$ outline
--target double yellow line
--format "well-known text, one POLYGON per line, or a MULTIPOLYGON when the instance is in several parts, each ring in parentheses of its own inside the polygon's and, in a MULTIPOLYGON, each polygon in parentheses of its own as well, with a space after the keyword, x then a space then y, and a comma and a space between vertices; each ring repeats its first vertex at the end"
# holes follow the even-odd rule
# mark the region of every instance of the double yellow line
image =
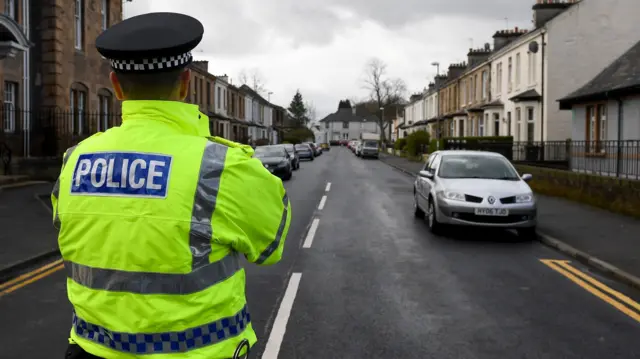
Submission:
POLYGON ((611 288, 571 266, 567 260, 557 260, 541 259, 540 261, 552 269, 568 278, 581 287, 589 292, 617 309, 628 316, 640 322, 640 304, 621 293, 611 288))
POLYGON ((60 259, 43 266, 36 269, 32 271, 19 276, 7 282, 0 284, 0 297, 4 296, 40 279, 50 275, 64 268, 64 265, 62 259, 60 259))

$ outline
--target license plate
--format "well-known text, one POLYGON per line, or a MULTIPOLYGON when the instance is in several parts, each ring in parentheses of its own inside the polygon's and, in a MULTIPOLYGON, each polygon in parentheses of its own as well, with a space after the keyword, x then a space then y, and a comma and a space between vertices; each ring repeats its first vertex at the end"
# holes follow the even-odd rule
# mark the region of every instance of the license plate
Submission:
POLYGON ((509 213, 508 209, 487 208, 477 208, 475 209, 475 213, 476 215, 487 216, 507 216, 510 214, 509 213))

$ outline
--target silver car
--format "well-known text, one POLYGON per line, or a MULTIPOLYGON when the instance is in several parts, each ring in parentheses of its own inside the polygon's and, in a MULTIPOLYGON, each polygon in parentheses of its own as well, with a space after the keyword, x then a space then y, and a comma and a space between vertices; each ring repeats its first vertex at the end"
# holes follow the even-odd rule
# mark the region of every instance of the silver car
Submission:
POLYGON ((438 151, 431 154, 414 182, 414 208, 416 217, 423 217, 427 214, 429 229, 434 233, 440 233, 444 225, 457 225, 512 229, 516 229, 519 235, 530 238, 535 237, 537 209, 535 198, 527 182, 533 178, 530 174, 519 175, 514 167, 503 155, 491 152, 473 151, 438 151))

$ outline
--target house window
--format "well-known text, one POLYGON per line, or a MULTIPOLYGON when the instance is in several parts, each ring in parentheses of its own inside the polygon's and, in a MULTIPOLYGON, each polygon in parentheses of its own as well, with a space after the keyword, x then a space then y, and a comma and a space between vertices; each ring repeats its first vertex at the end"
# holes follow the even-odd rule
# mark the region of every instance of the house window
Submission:
POLYGON ((329 127, 329 122, 325 122, 325 128, 328 129, 329 127))
POLYGON ((216 108, 219 109, 220 109, 221 105, 221 91, 220 87, 216 87, 216 108))
POLYGON ((489 116, 487 113, 484 118, 480 118, 479 127, 479 131, 478 135, 481 137, 485 136, 485 124, 488 124, 489 120, 489 116))
POLYGON ((342 136, 343 140, 348 140, 349 136, 348 133, 343 133, 342 136))
POLYGON ((5 82, 4 87, 4 120, 2 128, 4 132, 8 132, 10 133, 15 131, 16 119, 16 114, 17 84, 13 82, 5 82))
POLYGON ((226 89, 223 88, 223 100, 224 102, 223 107, 226 111, 227 107, 227 102, 228 104, 227 97, 227 93, 226 89))
POLYGON ((86 91, 78 89, 70 89, 70 99, 71 121, 70 125, 72 133, 76 135, 82 135, 88 132, 88 127, 86 121, 86 115, 85 111, 86 107, 86 91))
POLYGON ((342 128, 344 129, 348 129, 349 127, 349 123, 345 121, 345 122, 342 123, 342 128))
POLYGON ((4 15, 14 20, 16 20, 17 15, 16 6, 16 0, 5 0, 4 15))
POLYGON ((534 141, 535 133, 535 125, 534 108, 532 107, 528 107, 527 110, 527 142, 531 143, 534 141))
POLYGON ((503 74, 502 63, 498 63, 496 69, 497 75, 496 73, 497 86, 496 91, 497 93, 501 93, 502 89, 502 84, 503 74))
POLYGON ((211 84, 212 83, 208 82, 207 83, 206 89, 207 87, 206 94, 206 103, 207 109, 209 109, 211 100, 211 84))
POLYGON ((477 86, 478 80, 478 76, 477 73, 473 79, 472 86, 473 99, 474 103, 478 98, 477 93, 478 95, 477 86))
POLYGON ((101 0, 101 9, 102 29, 103 31, 107 29, 109 25, 108 21, 109 19, 109 15, 108 17, 109 11, 109 0, 101 0))
POLYGON ((487 99, 488 89, 488 73, 486 70, 482 72, 482 77, 481 79, 482 83, 482 87, 481 91, 482 95, 482 100, 486 100, 487 99))
POLYGON ((464 79, 466 80, 463 80, 461 91, 461 95, 462 99, 461 99, 463 104, 466 104, 467 102, 466 97, 467 99, 467 83, 468 79, 464 79))
POLYGON ((84 23, 83 19, 84 15, 84 0, 75 0, 75 14, 74 18, 75 34, 75 48, 79 50, 83 50, 83 35, 84 37, 83 27, 84 23))
POLYGON ((536 82, 537 68, 537 60, 536 53, 529 53, 529 66, 528 64, 529 72, 529 84, 535 84, 536 82))
POLYGON ((598 105, 587 106, 586 110, 587 122, 587 128, 586 132, 587 136, 586 151, 592 153, 605 153, 605 148, 601 141, 606 141, 607 137, 607 108, 606 104, 596 104, 598 105))
POLYGON ((109 128, 110 124, 110 115, 111 96, 106 94, 99 94, 99 115, 97 131, 105 131, 109 128))
POLYGON ((500 136, 500 124, 499 113, 498 115, 497 113, 493 115, 494 119, 494 136, 500 136))
POLYGON ((508 81, 507 85, 508 85, 507 91, 510 92, 512 91, 512 59, 510 56, 508 59, 508 81))
POLYGON ((458 133, 458 137, 464 137, 465 135, 464 128, 465 130, 464 121, 465 120, 460 120, 459 122, 458 133))
POLYGON ((510 111, 508 112, 507 113, 507 136, 513 136, 512 131, 512 116, 510 111))
POLYGON ((454 136, 455 130, 455 122, 456 121, 452 120, 450 122, 449 128, 449 132, 450 136, 454 136))
POLYGON ((520 85, 521 78, 520 80, 521 61, 520 53, 519 53, 517 54, 516 55, 515 75, 516 88, 517 87, 520 85))
POLYGON ((519 108, 516 108, 516 130, 515 137, 516 141, 519 141, 522 127, 521 122, 522 118, 521 117, 521 108, 517 107, 519 108))

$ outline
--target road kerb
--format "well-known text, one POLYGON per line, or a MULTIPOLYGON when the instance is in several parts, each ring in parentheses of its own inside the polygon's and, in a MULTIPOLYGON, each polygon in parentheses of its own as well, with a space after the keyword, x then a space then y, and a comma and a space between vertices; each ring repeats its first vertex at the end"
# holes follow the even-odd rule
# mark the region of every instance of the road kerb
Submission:
MULTIPOLYGON (((583 263, 615 278, 621 282, 639 290, 640 288, 640 278, 622 270, 611 264, 588 254, 573 247, 560 240, 545 234, 538 231, 537 238, 540 242, 563 253, 568 255, 583 263)), ((382 162, 410 176, 416 176, 417 174, 395 165, 381 159, 382 162)))
POLYGON ((538 232, 538 240, 544 244, 572 257, 581 262, 615 278, 620 281, 636 289, 640 289, 640 278, 624 271, 609 263, 590 255, 571 246, 551 236, 538 232))
POLYGON ((3 268, 0 268, 0 282, 5 282, 3 281, 9 280, 14 277, 22 271, 50 257, 52 258, 60 255, 59 249, 54 249, 47 251, 31 257, 25 260, 18 261, 11 264, 3 268))
POLYGON ((10 189, 24 187, 34 185, 50 183, 52 182, 44 181, 25 181, 23 182, 17 182, 0 185, 0 193, 4 190, 8 190, 10 189))

